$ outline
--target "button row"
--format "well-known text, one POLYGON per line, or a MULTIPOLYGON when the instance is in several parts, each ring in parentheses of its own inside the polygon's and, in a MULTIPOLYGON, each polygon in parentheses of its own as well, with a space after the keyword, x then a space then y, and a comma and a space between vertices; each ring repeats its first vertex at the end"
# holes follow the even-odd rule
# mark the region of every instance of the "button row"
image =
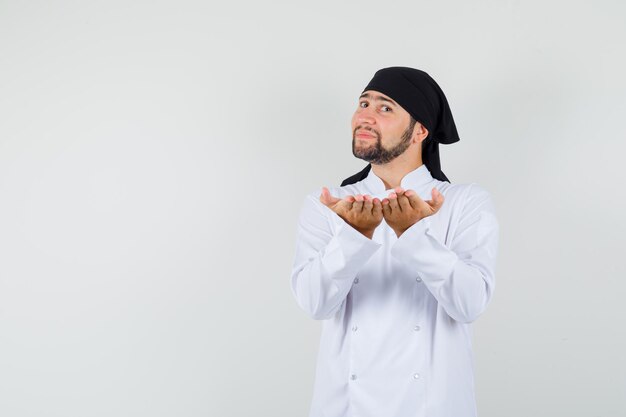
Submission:
MULTIPOLYGON (((357 375, 355 374, 351 374, 350 378, 351 380, 355 380, 357 379, 357 375)), ((413 376, 414 379, 419 379, 420 377, 421 376, 417 373, 416 372, 413 376)))
MULTIPOLYGON (((414 331, 420 331, 421 329, 422 328, 418 325, 415 325, 414 327, 414 331)), ((353 325, 352 327, 352 331, 355 332, 357 331, 358 327, 357 325, 353 325)))
MULTIPOLYGON (((355 285, 359 283, 359 279, 357 276, 356 279, 355 277, 353 281, 355 285)), ((416 276, 416 281, 418 282, 422 282, 422 279, 418 276, 417 278, 416 276)))

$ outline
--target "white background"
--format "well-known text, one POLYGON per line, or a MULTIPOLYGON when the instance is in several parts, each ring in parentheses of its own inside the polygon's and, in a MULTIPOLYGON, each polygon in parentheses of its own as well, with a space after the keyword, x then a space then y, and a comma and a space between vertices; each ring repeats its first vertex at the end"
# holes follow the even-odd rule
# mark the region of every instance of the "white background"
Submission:
POLYGON ((447 95, 462 141, 440 147, 443 171, 453 183, 477 182, 493 195, 501 228, 496 291, 488 310, 473 324, 478 410, 482 417, 620 416, 626 414, 625 306, 624 171, 626 96, 626 7, 622 1, 577 1, 381 2, 349 1, 216 3, 204 1, 0 1, 0 416, 306 416, 310 403, 320 325, 299 310, 289 289, 297 214, 306 194, 321 185, 336 185, 366 165, 352 156, 350 122, 359 94, 378 68, 401 65, 422 69, 435 78, 447 95))

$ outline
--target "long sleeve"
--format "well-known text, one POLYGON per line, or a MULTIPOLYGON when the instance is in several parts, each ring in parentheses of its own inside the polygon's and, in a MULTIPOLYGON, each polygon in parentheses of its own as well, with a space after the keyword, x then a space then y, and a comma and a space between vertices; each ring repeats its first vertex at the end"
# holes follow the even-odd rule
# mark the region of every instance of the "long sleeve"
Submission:
POLYGON ((457 229, 449 248, 440 242, 431 231, 431 216, 424 218, 409 228, 400 236, 391 249, 391 254, 420 278, 449 316, 460 322, 469 323, 473 321, 485 311, 495 289, 495 271, 499 232, 499 228, 492 199, 487 191, 475 184, 471 184, 467 199, 462 207, 457 229))
POLYGON ((312 318, 318 320, 330 318, 337 312, 348 293, 359 270, 382 245, 366 237, 356 230, 330 209, 321 203, 313 192, 307 196, 301 209, 297 225, 295 257, 291 277, 291 289, 299 306, 312 318))

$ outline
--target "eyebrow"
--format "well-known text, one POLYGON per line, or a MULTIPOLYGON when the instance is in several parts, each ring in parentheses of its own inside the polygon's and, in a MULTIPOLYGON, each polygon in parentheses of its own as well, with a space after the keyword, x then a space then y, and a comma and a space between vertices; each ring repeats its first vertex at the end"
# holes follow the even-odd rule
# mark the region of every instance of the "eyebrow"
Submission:
MULTIPOLYGON (((394 101, 381 96, 377 96, 373 99, 377 101, 382 101, 390 103, 396 106, 397 106, 397 103, 394 101)), ((360 98, 371 98, 372 96, 368 93, 366 92, 361 95, 360 98)))

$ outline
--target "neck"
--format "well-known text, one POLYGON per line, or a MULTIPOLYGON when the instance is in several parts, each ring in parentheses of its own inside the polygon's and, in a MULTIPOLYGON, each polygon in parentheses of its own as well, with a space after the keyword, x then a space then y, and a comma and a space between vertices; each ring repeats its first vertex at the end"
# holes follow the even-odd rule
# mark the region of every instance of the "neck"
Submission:
POLYGON ((404 154, 385 164, 378 165, 372 164, 372 171, 382 180, 385 185, 386 190, 390 190, 400 186, 402 178, 408 173, 423 165, 420 154, 417 159, 404 157, 404 154))

